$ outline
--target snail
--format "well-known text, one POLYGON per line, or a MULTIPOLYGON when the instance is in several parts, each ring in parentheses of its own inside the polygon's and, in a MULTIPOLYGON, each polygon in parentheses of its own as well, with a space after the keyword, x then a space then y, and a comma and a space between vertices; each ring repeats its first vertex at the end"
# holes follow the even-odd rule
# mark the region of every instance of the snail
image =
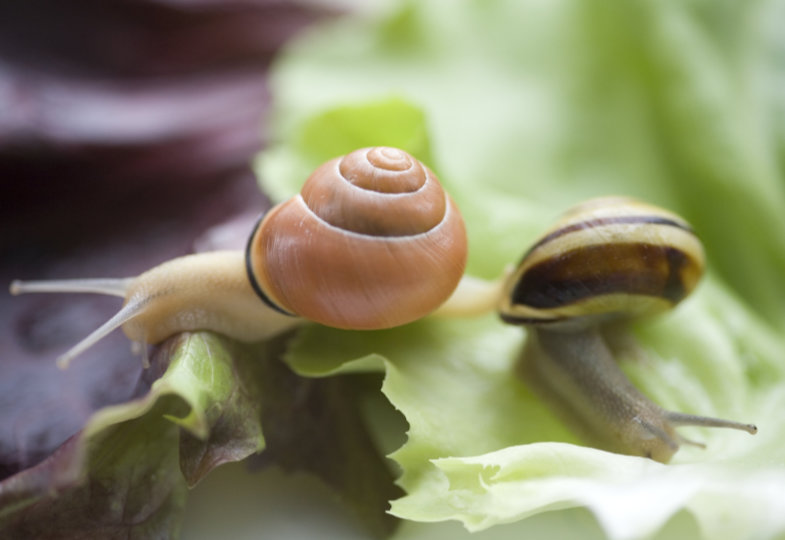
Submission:
POLYGON ((35 292, 90 292, 124 297, 124 306, 108 321, 61 356, 57 361, 60 368, 119 326, 133 342, 142 345, 159 343, 168 337, 188 330, 211 330, 247 343, 262 340, 309 320, 333 327, 347 329, 379 329, 402 325, 421 318, 444 303, 451 296, 463 274, 467 256, 466 230, 460 212, 428 167, 404 151, 386 146, 357 150, 319 166, 306 181, 299 194, 269 210, 257 223, 244 250, 194 254, 170 260, 136 277, 119 279, 84 279, 57 281, 14 281, 10 288, 12 294, 35 292))
POLYGON ((521 356, 520 370, 525 380, 591 444, 611 451, 648 457, 664 463, 669 461, 682 443, 703 446, 678 434, 675 428, 682 426, 726 427, 757 433, 755 425, 670 411, 661 408, 638 391, 617 365, 613 352, 614 341, 628 336, 622 333, 625 322, 638 317, 659 313, 676 305, 694 289, 704 270, 704 254, 702 245, 690 226, 680 217, 663 209, 630 198, 606 197, 590 200, 571 209, 531 247, 504 284, 499 309, 502 321, 524 326, 530 331, 521 356))

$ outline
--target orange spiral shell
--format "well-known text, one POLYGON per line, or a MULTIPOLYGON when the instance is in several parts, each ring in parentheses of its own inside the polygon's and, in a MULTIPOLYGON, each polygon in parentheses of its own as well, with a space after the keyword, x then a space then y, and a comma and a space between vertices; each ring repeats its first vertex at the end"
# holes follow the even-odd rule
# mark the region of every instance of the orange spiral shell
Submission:
POLYGON ((375 329, 393 327, 413 321, 429 313, 448 298, 463 275, 467 254, 466 232, 461 215, 432 172, 409 154, 396 148, 376 147, 361 149, 323 164, 308 178, 299 195, 275 207, 263 218, 250 238, 247 251, 248 272, 255 289, 273 307, 329 326, 350 329, 375 329))

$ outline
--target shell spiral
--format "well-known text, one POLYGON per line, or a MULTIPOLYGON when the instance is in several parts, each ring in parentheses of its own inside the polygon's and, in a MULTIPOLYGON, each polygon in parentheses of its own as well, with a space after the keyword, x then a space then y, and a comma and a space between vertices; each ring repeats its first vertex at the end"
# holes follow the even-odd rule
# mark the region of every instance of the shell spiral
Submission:
POLYGON ((466 231, 459 211, 430 170, 406 152, 389 146, 361 149, 323 164, 307 179, 299 195, 275 207, 263 217, 249 240, 246 259, 250 280, 262 299, 278 310, 337 328, 364 329, 386 328, 408 323, 429 313, 449 297, 463 274, 467 253, 466 231))
POLYGON ((574 322, 595 322, 598 317, 630 317, 655 313, 676 305, 691 292, 701 277, 705 265, 702 245, 689 225, 678 215, 658 207, 625 197, 604 197, 587 201, 572 208, 528 250, 506 284, 499 312, 505 321, 515 324, 574 322))

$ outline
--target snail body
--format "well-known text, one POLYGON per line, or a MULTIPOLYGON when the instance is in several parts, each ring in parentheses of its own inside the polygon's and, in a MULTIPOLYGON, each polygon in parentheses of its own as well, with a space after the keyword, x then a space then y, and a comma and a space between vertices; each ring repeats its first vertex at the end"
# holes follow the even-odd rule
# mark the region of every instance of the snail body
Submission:
POLYGON ((528 251, 505 283, 499 307, 500 316, 507 323, 525 325, 529 332, 520 363, 522 375, 584 438, 601 448, 667 462, 683 443, 695 444, 676 433, 677 426, 690 425, 733 428, 755 433, 758 429, 753 425, 668 411, 658 406, 638 391, 618 367, 610 344, 624 331, 624 324, 634 318, 656 314, 675 306, 695 288, 703 271, 705 258, 701 243, 688 224, 680 217, 663 209, 628 198, 607 197, 588 201, 573 208, 528 251))
POLYGON ((390 147, 364 148, 325 163, 308 178, 300 194, 272 208, 257 224, 249 238, 245 253, 230 251, 195 254, 170 260, 134 278, 15 282, 11 286, 12 294, 35 292, 91 292, 121 296, 126 300, 120 312, 58 359, 61 367, 116 327, 121 327, 132 341, 143 344, 155 344, 181 331, 212 330, 248 343, 264 339, 309 320, 329 326, 350 329, 380 329, 401 325, 421 318, 445 302, 461 280, 467 256, 466 231, 459 211, 430 170, 406 152, 390 147))

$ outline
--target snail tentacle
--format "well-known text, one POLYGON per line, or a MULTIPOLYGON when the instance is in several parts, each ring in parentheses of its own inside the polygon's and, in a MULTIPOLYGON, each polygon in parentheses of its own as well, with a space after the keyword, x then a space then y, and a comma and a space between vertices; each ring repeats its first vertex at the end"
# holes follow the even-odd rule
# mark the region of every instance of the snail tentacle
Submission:
MULTIPOLYGON (((145 310, 146 299, 139 299, 136 301, 127 303, 113 316, 90 334, 57 358, 56 362, 58 367, 63 370, 68 368, 72 360, 91 347, 97 342, 114 330, 122 326, 132 320, 145 310)), ((150 362, 145 362, 148 367, 150 362)))
POLYGON ((9 290, 12 295, 32 293, 90 293, 124 297, 133 278, 85 278, 81 279, 28 281, 14 280, 11 284, 9 290))

